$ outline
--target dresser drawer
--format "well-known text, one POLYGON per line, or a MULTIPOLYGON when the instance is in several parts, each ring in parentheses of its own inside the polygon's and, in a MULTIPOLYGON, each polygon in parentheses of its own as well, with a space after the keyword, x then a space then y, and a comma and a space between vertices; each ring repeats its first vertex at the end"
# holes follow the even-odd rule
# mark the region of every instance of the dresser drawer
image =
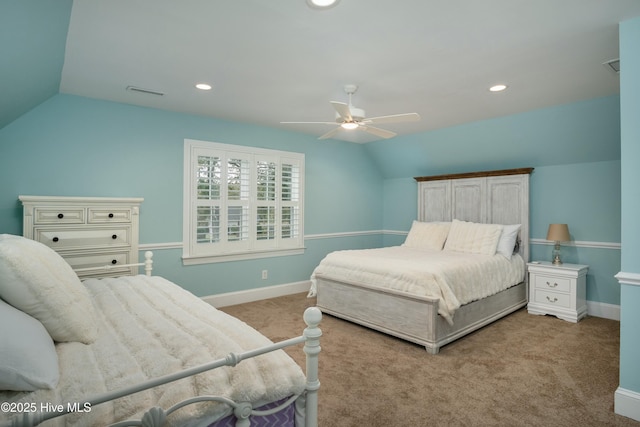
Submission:
POLYGON ((536 289, 535 292, 535 302, 540 304, 544 304, 550 306, 565 308, 571 308, 571 304, 572 296, 568 294, 552 292, 536 289))
POLYGON ((109 266, 109 268, 104 270, 82 271, 77 272, 78 276, 85 277, 103 275, 107 272, 110 276, 114 273, 129 274, 131 268, 127 267, 118 267, 121 265, 125 265, 129 264, 129 251, 124 252, 102 253, 86 253, 74 255, 65 255, 64 258, 71 266, 74 270, 79 269, 98 267, 109 266))
POLYGON ((73 207, 64 207, 58 208, 54 207, 40 208, 36 207, 34 210, 34 224, 81 224, 85 223, 85 209, 73 207))
POLYGON ((38 241, 56 250, 65 250, 91 248, 104 248, 129 246, 131 243, 131 229, 127 226, 121 227, 110 227, 90 229, 84 228, 40 228, 36 227, 34 230, 34 240, 38 241))
POLYGON ((130 223, 132 215, 132 209, 115 208, 117 209, 103 208, 88 208, 88 223, 130 223))
POLYGON ((534 285, 536 289, 540 289, 551 290, 561 292, 567 292, 567 293, 571 291, 571 279, 559 277, 543 275, 534 275, 534 285))

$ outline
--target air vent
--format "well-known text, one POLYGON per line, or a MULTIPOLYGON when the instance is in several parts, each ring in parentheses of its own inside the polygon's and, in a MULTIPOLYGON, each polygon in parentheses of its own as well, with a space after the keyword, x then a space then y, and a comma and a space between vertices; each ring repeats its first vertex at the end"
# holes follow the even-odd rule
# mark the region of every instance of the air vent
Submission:
POLYGON ((164 94, 165 93, 154 90, 146 89, 138 87, 132 86, 127 86, 126 90, 133 92, 141 93, 146 94, 159 96, 163 96, 164 94))
POLYGON ((609 69, 617 74, 619 74, 620 70, 620 60, 618 59, 613 59, 602 64, 605 66, 609 69))

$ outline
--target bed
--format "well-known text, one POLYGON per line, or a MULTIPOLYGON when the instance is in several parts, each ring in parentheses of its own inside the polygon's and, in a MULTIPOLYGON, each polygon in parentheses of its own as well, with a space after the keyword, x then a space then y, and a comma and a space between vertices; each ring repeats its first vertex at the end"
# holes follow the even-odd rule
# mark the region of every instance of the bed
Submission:
POLYGON ((514 169, 416 178, 418 189, 418 214, 404 244, 397 247, 335 252, 327 255, 312 272, 309 296, 317 298, 317 306, 323 312, 424 346, 429 353, 437 354, 441 347, 527 305, 526 265, 529 248, 529 176, 534 168, 514 169))
POLYGON ((321 313, 315 306, 306 310, 304 316, 307 326, 302 335, 275 344, 243 322, 218 310, 166 279, 151 275, 152 253, 146 253, 145 275, 80 279, 66 261, 45 245, 22 236, 0 235, 0 404, 0 425, 5 426, 84 426, 237 426, 281 425, 286 426, 317 426, 318 361, 321 313), (302 343, 307 356, 306 373, 281 349, 302 343))

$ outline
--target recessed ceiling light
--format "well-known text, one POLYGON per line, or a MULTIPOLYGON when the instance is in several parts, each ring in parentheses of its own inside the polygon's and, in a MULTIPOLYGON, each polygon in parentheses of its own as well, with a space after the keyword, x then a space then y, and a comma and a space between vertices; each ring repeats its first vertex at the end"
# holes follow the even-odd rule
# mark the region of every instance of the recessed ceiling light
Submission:
POLYGON ((502 84, 498 84, 491 87, 488 89, 492 92, 497 92, 504 91, 506 88, 507 90, 507 85, 502 84))
POLYGON ((198 83, 200 84, 196 84, 195 87, 201 90, 207 91, 212 89, 212 86, 208 84, 204 83, 198 83))
POLYGON ((307 3, 309 7, 316 9, 325 9, 330 8, 338 4, 340 0, 307 0, 307 3))

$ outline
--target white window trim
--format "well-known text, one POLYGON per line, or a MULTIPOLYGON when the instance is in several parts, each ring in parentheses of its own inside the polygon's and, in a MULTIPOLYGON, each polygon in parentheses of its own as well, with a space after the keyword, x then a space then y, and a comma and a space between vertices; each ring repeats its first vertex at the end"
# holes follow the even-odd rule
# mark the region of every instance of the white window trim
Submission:
MULTIPOLYGON (((183 175, 183 240, 182 244, 183 252, 182 258, 184 265, 190 265, 283 256, 304 254, 304 154, 259 148, 185 139, 184 144, 183 175), (193 250, 195 243, 191 240, 195 239, 193 231, 194 226, 193 221, 195 217, 192 211, 195 206, 195 194, 193 189, 192 170, 194 152, 203 150, 243 153, 253 158, 255 156, 260 158, 269 157, 277 160, 278 168, 286 160, 295 160, 299 165, 300 171, 299 194, 299 228, 297 238, 289 240, 277 247, 263 248, 260 244, 252 245, 244 250, 213 253, 199 253, 193 250)), ((251 203, 255 204, 256 200, 252 197, 251 203)))

